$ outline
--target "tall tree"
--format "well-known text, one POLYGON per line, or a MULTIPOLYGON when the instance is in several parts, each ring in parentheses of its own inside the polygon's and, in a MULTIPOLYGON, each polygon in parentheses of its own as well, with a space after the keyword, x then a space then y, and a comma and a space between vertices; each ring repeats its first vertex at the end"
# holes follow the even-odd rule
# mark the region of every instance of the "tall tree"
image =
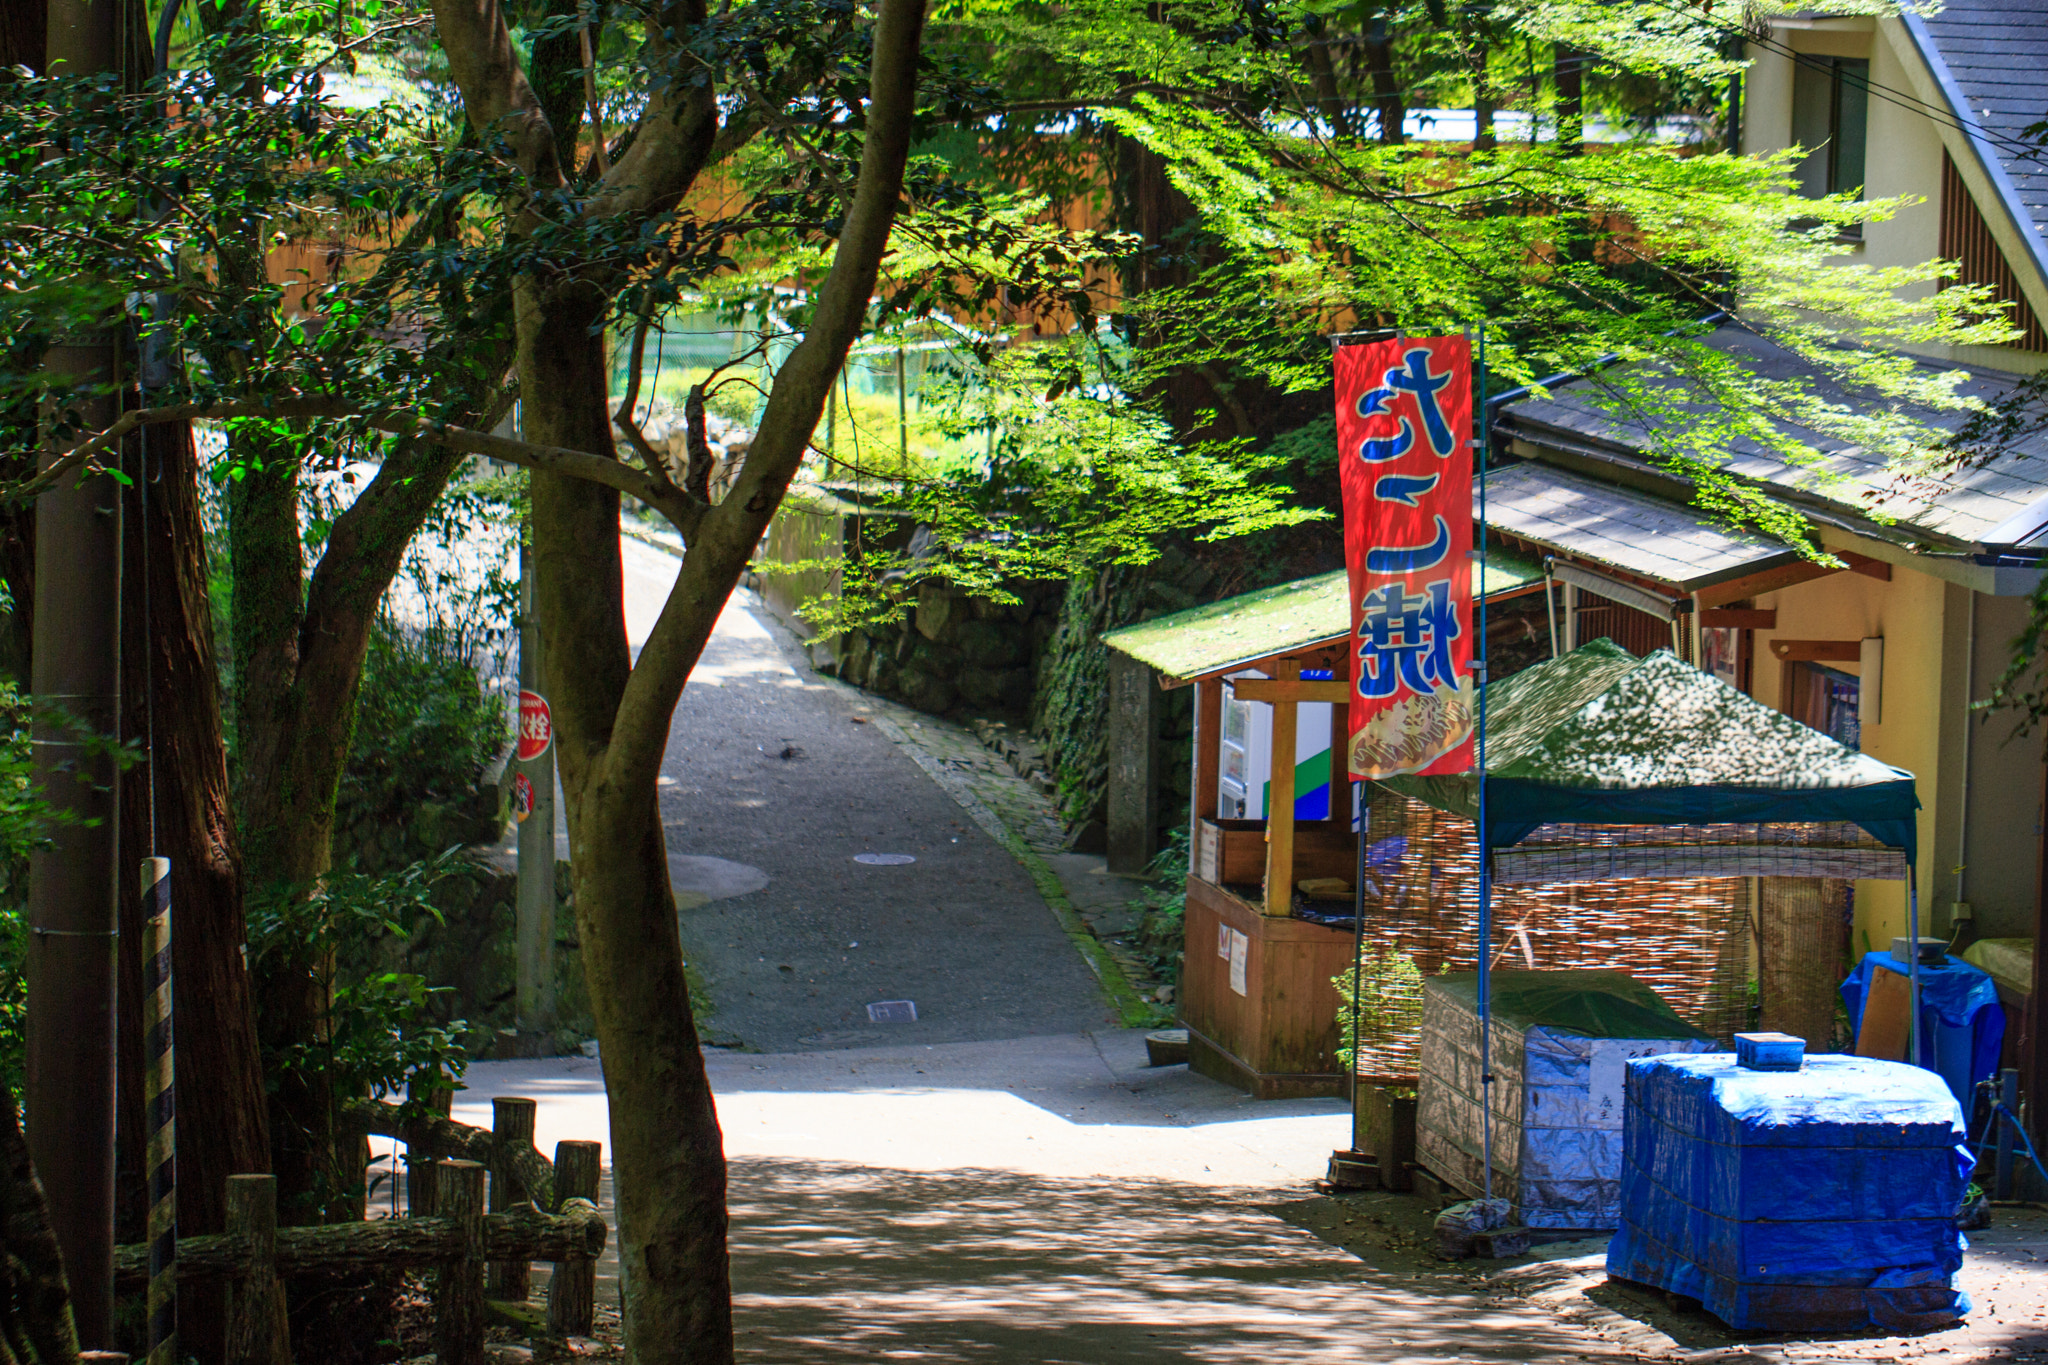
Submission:
MULTIPOLYGON (((662 503, 682 525, 689 548, 668 602, 635 661, 623 633, 617 490, 551 471, 534 475, 534 565, 569 822, 577 915, 611 1102, 612 1141, 627 1279, 626 1328, 630 1354, 640 1362, 731 1359, 723 1144, 691 1015, 655 788, 672 710, 721 610, 799 465, 845 354, 862 328, 899 201, 916 110, 923 0, 881 0, 872 32, 859 170, 804 337, 779 370, 737 486, 712 505, 703 483, 667 491, 662 503)), ((669 213, 696 184, 732 123, 721 119, 716 84, 692 71, 713 19, 699 0, 656 7, 644 24, 644 60, 660 74, 636 131, 609 171, 578 197, 582 223, 632 231, 669 213)), ((614 460, 603 325, 624 275, 559 254, 518 281, 518 345, 524 440, 614 460)), ((470 119, 480 135, 505 138, 526 183, 513 231, 542 239, 570 184, 553 127, 518 62, 500 9, 488 0, 436 0, 436 20, 470 119)))
MULTIPOLYGON (((175 1055, 178 1108, 178 1228, 187 1237, 226 1231, 226 1188, 230 1175, 269 1172, 271 1161, 265 1092, 249 973, 245 965, 242 863, 229 792, 221 695, 208 590, 206 541, 199 512, 198 464, 189 425, 180 423, 147 429, 135 437, 125 519, 123 654, 124 732, 141 743, 143 759, 122 787, 122 866, 133 870, 152 852, 171 858, 174 992, 187 1006, 179 1015, 175 1055)), ((144 994, 139 954, 122 958, 121 1097, 123 1208, 147 1214, 146 1101, 141 1091, 144 994)), ((225 1347, 225 1286, 194 1281, 179 1286, 180 1348, 202 1360, 222 1357, 225 1347)), ((140 897, 132 895, 123 901, 122 942, 144 942, 140 897)))

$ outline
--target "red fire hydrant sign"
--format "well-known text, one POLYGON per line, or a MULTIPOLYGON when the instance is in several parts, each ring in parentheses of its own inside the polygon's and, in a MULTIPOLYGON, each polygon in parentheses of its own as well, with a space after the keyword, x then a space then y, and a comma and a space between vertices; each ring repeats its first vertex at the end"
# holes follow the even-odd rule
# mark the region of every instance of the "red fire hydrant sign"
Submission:
POLYGON ((519 723, 517 756, 520 761, 531 761, 547 753, 552 743, 552 720, 550 708, 545 698, 533 691, 521 690, 519 702, 519 723))

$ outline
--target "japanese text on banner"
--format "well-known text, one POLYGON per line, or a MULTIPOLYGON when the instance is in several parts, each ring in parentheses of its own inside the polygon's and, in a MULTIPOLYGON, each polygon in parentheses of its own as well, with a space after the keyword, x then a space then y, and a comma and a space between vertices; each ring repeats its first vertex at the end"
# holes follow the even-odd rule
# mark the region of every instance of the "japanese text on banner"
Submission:
POLYGON ((1349 768, 1358 778, 1465 772, 1472 767, 1473 716, 1472 456, 1471 348, 1466 337, 1392 339, 1339 347, 1335 353, 1337 424, 1352 621, 1349 768))

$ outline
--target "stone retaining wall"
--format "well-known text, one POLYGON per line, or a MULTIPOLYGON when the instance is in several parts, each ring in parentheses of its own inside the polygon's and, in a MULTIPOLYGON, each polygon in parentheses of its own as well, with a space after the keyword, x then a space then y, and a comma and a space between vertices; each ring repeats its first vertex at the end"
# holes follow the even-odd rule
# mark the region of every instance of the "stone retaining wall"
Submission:
POLYGON ((1060 598, 1057 585, 1021 584, 1013 588, 1020 600, 1007 605, 973 597, 955 587, 925 583, 902 623, 850 632, 838 642, 837 673, 844 680, 932 714, 1021 717, 1029 710, 1036 686, 1035 661, 1057 625, 1060 598))

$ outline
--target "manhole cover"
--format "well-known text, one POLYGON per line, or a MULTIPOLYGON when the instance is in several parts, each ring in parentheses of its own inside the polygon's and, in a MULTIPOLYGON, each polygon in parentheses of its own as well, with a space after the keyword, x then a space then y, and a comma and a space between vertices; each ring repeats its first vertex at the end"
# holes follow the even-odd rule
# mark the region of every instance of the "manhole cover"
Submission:
POLYGON ((881 853, 868 852, 853 856, 853 861, 860 864, 878 866, 897 866, 915 863, 916 859, 914 855, 895 853, 881 853))
POLYGON ((911 1000, 872 1002, 866 1007, 871 1022, 880 1023, 900 1023, 915 1022, 917 1018, 916 1006, 911 1000))

